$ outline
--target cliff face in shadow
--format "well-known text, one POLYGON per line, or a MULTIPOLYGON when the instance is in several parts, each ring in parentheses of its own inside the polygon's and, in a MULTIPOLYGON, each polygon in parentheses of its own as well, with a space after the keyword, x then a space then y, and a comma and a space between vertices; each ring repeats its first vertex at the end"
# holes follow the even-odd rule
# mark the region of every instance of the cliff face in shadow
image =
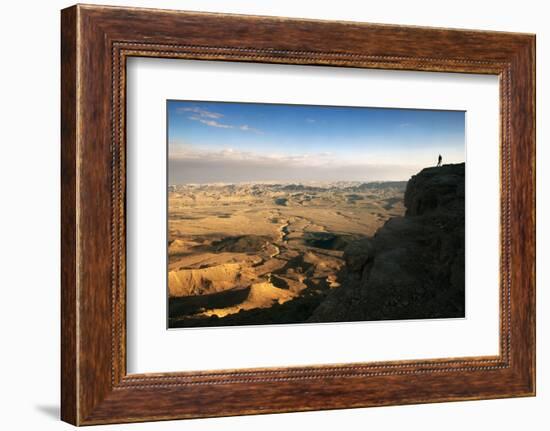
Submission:
POLYGON ((405 216, 389 219, 372 238, 364 238, 347 246, 344 253, 346 265, 342 275, 343 282, 341 288, 332 290, 309 318, 309 322, 411 319, 465 317, 465 164, 454 164, 424 169, 409 180, 404 198, 406 210, 405 216))

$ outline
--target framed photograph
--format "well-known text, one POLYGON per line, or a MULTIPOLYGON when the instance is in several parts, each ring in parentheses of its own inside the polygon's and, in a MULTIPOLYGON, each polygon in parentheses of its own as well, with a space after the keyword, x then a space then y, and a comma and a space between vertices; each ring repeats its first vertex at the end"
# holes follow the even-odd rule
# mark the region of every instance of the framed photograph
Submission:
POLYGON ((62 329, 62 420, 82 425, 528 396, 535 395, 535 35, 96 6, 78 5, 62 11, 61 45, 62 51, 62 329))
POLYGON ((415 319, 465 318, 465 111, 193 101, 169 100, 166 108, 168 116, 168 328, 176 328, 415 319), (446 153, 447 165, 438 151, 446 153))

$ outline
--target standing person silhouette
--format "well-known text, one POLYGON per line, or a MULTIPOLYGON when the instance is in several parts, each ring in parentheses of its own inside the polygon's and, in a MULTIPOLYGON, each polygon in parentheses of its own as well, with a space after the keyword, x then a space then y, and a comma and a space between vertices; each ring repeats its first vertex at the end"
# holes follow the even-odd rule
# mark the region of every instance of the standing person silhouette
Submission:
POLYGON ((437 167, 440 167, 442 163, 442 157, 440 153, 438 157, 437 167))

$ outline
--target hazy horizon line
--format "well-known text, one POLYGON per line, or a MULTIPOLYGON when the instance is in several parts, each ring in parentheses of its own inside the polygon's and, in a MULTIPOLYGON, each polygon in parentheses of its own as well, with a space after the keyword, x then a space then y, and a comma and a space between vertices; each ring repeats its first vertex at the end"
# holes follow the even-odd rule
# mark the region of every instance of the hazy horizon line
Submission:
POLYGON ((250 184, 273 185, 303 185, 326 184, 338 184, 336 183, 345 184, 343 183, 352 184, 360 184, 383 183, 408 182, 408 179, 389 179, 385 180, 341 180, 325 181, 319 180, 289 181, 268 180, 248 181, 223 181, 201 182, 170 183, 168 186, 189 185, 243 185, 250 184))

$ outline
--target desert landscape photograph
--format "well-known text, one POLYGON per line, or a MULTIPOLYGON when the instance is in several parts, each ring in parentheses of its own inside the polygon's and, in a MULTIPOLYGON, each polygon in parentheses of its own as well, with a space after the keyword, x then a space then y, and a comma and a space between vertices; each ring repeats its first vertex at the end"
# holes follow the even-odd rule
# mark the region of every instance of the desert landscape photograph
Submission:
POLYGON ((457 318, 465 317, 465 112, 457 111, 168 100, 167 105, 167 190, 167 286, 168 328, 214 327, 242 325, 292 324, 414 319, 457 318))

